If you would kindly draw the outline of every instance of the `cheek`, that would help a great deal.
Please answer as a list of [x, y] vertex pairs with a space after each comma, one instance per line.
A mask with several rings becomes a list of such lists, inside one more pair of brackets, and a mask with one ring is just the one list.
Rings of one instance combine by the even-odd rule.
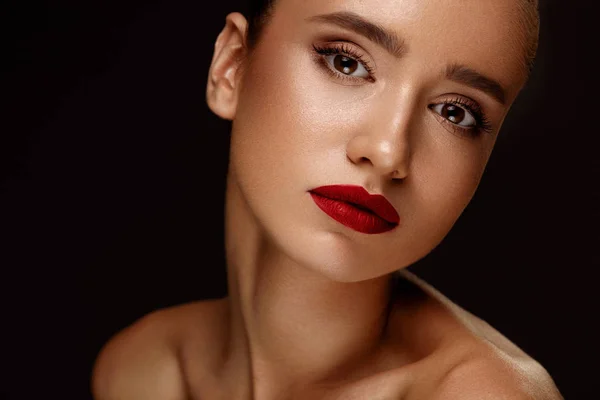
[[[248, 69], [232, 130], [232, 154], [239, 148], [243, 148], [248, 160], [244, 163], [252, 163], [254, 169], [262, 170], [270, 174], [310, 168], [315, 165], [315, 161], [326, 159], [331, 151], [345, 151], [344, 138], [361, 118], [361, 103], [351, 95], [353, 89], [340, 86], [331, 82], [313, 61], [307, 50], [284, 48], [276, 49], [263, 48]], [[272, 165], [278, 165], [277, 171], [273, 171]]]
[[414, 170], [415, 176], [413, 209], [418, 213], [419, 224], [433, 236], [434, 241], [439, 241], [446, 235], [473, 197], [485, 168], [489, 152], [474, 144], [457, 150], [450, 145], [432, 145], [426, 154], [415, 160]]
[[448, 162], [441, 164], [446, 168], [441, 168], [432, 176], [430, 184], [428, 185], [430, 198], [439, 200], [436, 202], [443, 213], [454, 214], [460, 214], [472, 198], [480, 180], [482, 168], [478, 162], [471, 163], [467, 161], [461, 162], [451, 158]]
[[[310, 136], [321, 130], [314, 127], [312, 121], [320, 119], [311, 114], [316, 110], [308, 111], [310, 96], [297, 87], [302, 83], [302, 77], [290, 70], [290, 57], [276, 57], [273, 49], [266, 48], [268, 41], [264, 41], [257, 49], [246, 71], [231, 132], [230, 153], [230, 168], [235, 174], [244, 194], [255, 212], [264, 220], [276, 212], [275, 207], [292, 208], [296, 205], [286, 203], [281, 199], [297, 199], [307, 179], [311, 175], [302, 159], [316, 158], [314, 139]], [[282, 51], [278, 54], [287, 54]]]

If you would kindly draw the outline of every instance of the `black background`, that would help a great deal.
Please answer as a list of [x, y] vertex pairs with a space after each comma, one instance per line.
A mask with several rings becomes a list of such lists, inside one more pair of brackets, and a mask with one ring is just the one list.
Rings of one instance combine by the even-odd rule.
[[[0, 398], [17, 399], [54, 398], [89, 399], [89, 376], [95, 355], [111, 335], [151, 310], [193, 300], [221, 296], [226, 294], [222, 236], [224, 185], [230, 124], [210, 114], [204, 100], [206, 78], [214, 44], [227, 12], [243, 9], [236, 2], [168, 1], [81, 2], [64, 0], [36, 3], [2, 2], [3, 39], [8, 39], [2, 69], [2, 120], [0, 126], [0, 290], [2, 294]], [[598, 163], [591, 140], [598, 132], [593, 95], [587, 82], [593, 74], [583, 58], [596, 44], [589, 25], [582, 24], [582, 15], [591, 13], [591, 1], [541, 1], [542, 26], [538, 59], [531, 78], [507, 119], [477, 194], [451, 233], [436, 250], [410, 268], [461, 305], [492, 324], [546, 367], [567, 399], [589, 399], [597, 364], [588, 362], [598, 345], [591, 324], [596, 318], [593, 270], [600, 265], [594, 247], [598, 245]]]

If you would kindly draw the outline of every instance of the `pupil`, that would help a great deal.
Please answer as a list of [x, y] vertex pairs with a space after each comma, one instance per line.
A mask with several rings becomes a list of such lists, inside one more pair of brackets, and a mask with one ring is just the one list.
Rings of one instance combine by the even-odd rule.
[[345, 56], [336, 56], [334, 60], [335, 67], [341, 72], [345, 74], [350, 74], [356, 70], [358, 66], [358, 65], [357, 61]]
[[444, 109], [443, 111], [444, 117], [455, 123], [459, 123], [463, 120], [465, 115], [465, 111], [461, 108], [454, 105], [447, 105]]

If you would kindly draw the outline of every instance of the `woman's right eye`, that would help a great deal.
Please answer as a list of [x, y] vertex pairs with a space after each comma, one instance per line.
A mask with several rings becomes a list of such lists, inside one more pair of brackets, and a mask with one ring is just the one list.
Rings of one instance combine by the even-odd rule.
[[361, 62], [342, 54], [331, 54], [324, 57], [328, 64], [336, 71], [348, 76], [356, 77], [365, 79], [369, 77], [370, 73]]
[[365, 80], [374, 82], [375, 81], [372, 67], [366, 57], [347, 43], [342, 42], [340, 43], [333, 43], [323, 47], [313, 46], [319, 61], [326, 69], [329, 73], [338, 78], [352, 80], [359, 82]]

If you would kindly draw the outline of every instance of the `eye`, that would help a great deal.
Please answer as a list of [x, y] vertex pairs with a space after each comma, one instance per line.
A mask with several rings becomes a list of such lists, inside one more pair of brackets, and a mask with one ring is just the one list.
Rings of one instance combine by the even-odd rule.
[[371, 64], [369, 58], [361, 50], [346, 42], [338, 42], [336, 43], [329, 43], [322, 45], [313, 45], [314, 53], [316, 57], [315, 60], [330, 74], [338, 79], [363, 83], [366, 81], [375, 82], [374, 72], [374, 68]]
[[449, 121], [453, 123], [462, 127], [469, 128], [474, 128], [478, 126], [477, 121], [475, 117], [466, 109], [455, 104], [449, 103], [441, 103], [432, 106], [431, 109]]
[[332, 68], [336, 71], [341, 73], [345, 75], [360, 78], [365, 78], [365, 79], [369, 77], [369, 72], [361, 62], [354, 59], [346, 55], [342, 54], [331, 54], [324, 57], [328, 64]]
[[492, 133], [494, 130], [490, 120], [488, 119], [481, 106], [475, 101], [471, 99], [457, 96], [456, 98], [447, 100], [440, 103], [431, 104], [427, 107], [440, 116], [445, 124], [455, 132], [471, 136], [478, 136], [482, 133]]

